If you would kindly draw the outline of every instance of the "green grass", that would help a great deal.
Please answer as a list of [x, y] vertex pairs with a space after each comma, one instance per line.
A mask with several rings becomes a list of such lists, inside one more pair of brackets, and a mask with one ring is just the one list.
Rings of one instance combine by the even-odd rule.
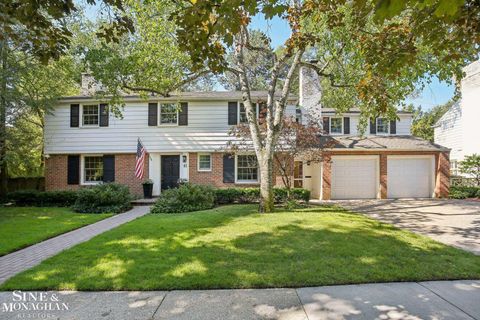
[[256, 206], [245, 205], [223, 207], [201, 212], [167, 215], [148, 215], [109, 231], [45, 261], [40, 265], [11, 279], [2, 286], [1, 290], [24, 289], [130, 290], [289, 287], [374, 282], [480, 278], [480, 257], [374, 220], [336, 208], [314, 207], [292, 212], [276, 212], [272, 214], [256, 214]]
[[0, 207], [0, 256], [36, 243], [66, 232], [98, 221], [110, 216], [110, 214], [78, 214], [67, 208], [49, 207]]

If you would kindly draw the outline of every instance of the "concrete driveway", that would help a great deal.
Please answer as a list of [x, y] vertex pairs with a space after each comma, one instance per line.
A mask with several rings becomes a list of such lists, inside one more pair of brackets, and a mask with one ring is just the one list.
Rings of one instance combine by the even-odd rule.
[[480, 202], [461, 200], [427, 199], [393, 199], [391, 200], [365, 200], [331, 201], [351, 210], [365, 214], [371, 217], [430, 237], [440, 242], [467, 250], [480, 256]]

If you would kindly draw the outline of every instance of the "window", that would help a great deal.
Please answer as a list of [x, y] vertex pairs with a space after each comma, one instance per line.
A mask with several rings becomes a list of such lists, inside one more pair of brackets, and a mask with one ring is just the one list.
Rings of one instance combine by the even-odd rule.
[[237, 182], [258, 182], [258, 166], [257, 159], [255, 155], [237, 155]]
[[160, 111], [159, 113], [160, 119], [159, 123], [162, 125], [169, 124], [177, 124], [178, 116], [178, 111], [177, 107], [175, 103], [163, 103], [161, 104], [160, 105]]
[[334, 117], [330, 118], [330, 133], [333, 134], [342, 134], [343, 132], [343, 120], [341, 117], [333, 118]]
[[302, 123], [302, 111], [298, 106], [296, 109], [296, 122], [298, 123]]
[[82, 108], [82, 125], [85, 126], [98, 126], [99, 124], [99, 106], [97, 105], [83, 105]]
[[382, 118], [377, 118], [377, 123], [376, 121], [377, 128], [376, 132], [378, 133], [376, 134], [388, 134], [389, 132], [389, 123], [388, 119]]
[[103, 156], [85, 156], [84, 159], [84, 182], [87, 183], [92, 183], [99, 182], [103, 181]]
[[294, 164], [294, 188], [303, 188], [303, 162], [301, 161], [295, 161]]
[[209, 154], [199, 154], [198, 157], [198, 171], [211, 171], [211, 155]]
[[[241, 124], [247, 124], [248, 122], [246, 111], [246, 109], [243, 103], [241, 103], [239, 104], [238, 113], [238, 123]], [[253, 105], [253, 109], [254, 108], [258, 119], [258, 110], [257, 105], [255, 102]]]

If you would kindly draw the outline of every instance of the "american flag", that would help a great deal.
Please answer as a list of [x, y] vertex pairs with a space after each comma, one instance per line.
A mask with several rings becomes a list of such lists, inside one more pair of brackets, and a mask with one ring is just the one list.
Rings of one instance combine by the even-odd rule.
[[135, 171], [135, 175], [138, 179], [142, 179], [144, 175], [145, 159], [146, 151], [139, 138], [138, 137], [137, 147], [136, 160]]

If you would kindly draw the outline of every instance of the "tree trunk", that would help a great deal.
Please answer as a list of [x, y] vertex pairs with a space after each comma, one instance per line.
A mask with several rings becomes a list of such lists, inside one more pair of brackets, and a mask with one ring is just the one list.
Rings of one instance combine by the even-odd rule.
[[0, 195], [4, 195], [7, 193], [8, 185], [8, 177], [6, 155], [6, 124], [7, 102], [7, 78], [7, 45], [5, 41], [0, 41], [0, 58], [1, 62], [0, 83]]
[[273, 185], [273, 162], [271, 157], [265, 155], [259, 159], [260, 179], [260, 204], [259, 211], [266, 213], [273, 212], [274, 208]]

